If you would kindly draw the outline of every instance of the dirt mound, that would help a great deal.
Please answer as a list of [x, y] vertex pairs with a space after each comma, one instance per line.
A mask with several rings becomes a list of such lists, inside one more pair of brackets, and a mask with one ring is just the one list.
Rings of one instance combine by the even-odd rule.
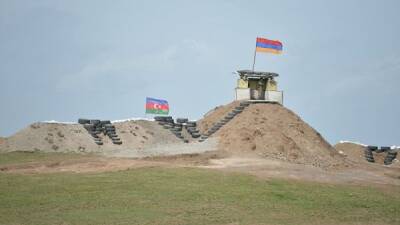
[[4, 143], [0, 143], [0, 152], [19, 151], [34, 151], [57, 152], [101, 152], [105, 150], [124, 150], [126, 149], [141, 150], [162, 144], [182, 142], [169, 131], [164, 129], [154, 121], [138, 120], [136, 121], [130, 121], [114, 123], [117, 134], [122, 139], [122, 145], [114, 145], [111, 140], [103, 134], [99, 135], [102, 139], [104, 144], [99, 146], [94, 141], [90, 134], [86, 131], [82, 125], [78, 124], [46, 123], [38, 122], [33, 124], [11, 136], [5, 139]]
[[[365, 157], [364, 154], [365, 146], [360, 144], [347, 142], [343, 142], [345, 143], [339, 143], [334, 146], [334, 148], [338, 151], [344, 152], [343, 153], [347, 159], [353, 162], [360, 163], [365, 163], [372, 164], [368, 162], [367, 162]], [[375, 164], [383, 164], [386, 153], [379, 153], [373, 152], [374, 160], [375, 160]]]
[[[311, 165], [322, 168], [347, 166], [342, 156], [317, 132], [300, 118], [291, 111], [278, 104], [258, 103], [260, 104], [252, 104], [234, 118], [213, 135], [220, 137], [219, 149], [235, 153], [255, 154], [265, 157], [279, 159], [290, 162]], [[220, 107], [209, 113], [200, 121], [199, 125], [203, 131], [210, 127], [214, 123], [220, 120], [239, 103], [234, 101], [233, 103]]]
[[216, 123], [222, 118], [228, 114], [228, 113], [241, 103], [237, 101], [235, 101], [231, 103], [226, 105], [220, 106], [217, 107], [205, 114], [203, 119], [198, 123], [198, 129], [199, 129], [201, 133], [205, 133], [212, 125]]

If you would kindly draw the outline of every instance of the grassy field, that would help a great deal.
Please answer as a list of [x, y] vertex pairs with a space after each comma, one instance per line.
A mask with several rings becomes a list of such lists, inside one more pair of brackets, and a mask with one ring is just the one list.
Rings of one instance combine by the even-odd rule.
[[[207, 170], [182, 168], [159, 168], [145, 168], [115, 172], [83, 174], [61, 173], [28, 175], [0, 173], [0, 224], [400, 224], [400, 191], [385, 193], [373, 188], [331, 185], [275, 180], [260, 180], [251, 176]], [[2, 164], [20, 160], [8, 159], [3, 158]]]
[[88, 154], [88, 155], [73, 153], [53, 153], [31, 152], [11, 152], [9, 153], [0, 153], [0, 166], [3, 166], [11, 164], [25, 163], [44, 162], [42, 163], [48, 162], [52, 162], [62, 160], [66, 160], [81, 159], [93, 157], [95, 156], [93, 155]]

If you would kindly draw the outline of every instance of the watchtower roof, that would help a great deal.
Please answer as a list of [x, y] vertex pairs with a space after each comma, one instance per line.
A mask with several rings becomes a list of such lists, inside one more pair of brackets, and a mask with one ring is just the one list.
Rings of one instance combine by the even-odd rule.
[[280, 76], [276, 73], [269, 72], [265, 72], [249, 70], [238, 70], [237, 72], [242, 79], [242, 77], [247, 78], [260, 79], [264, 79], [276, 77]]

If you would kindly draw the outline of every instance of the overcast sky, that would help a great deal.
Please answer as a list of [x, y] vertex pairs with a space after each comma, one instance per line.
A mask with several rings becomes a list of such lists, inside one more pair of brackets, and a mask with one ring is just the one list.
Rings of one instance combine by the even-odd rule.
[[163, 98], [169, 101], [172, 115], [197, 119], [213, 107], [233, 101], [237, 76], [231, 72], [240, 69], [251, 69], [256, 36], [282, 41], [284, 50], [282, 55], [258, 54], [255, 69], [279, 73], [278, 84], [280, 89], [284, 91], [284, 105], [298, 114], [333, 144], [340, 140], [350, 140], [379, 145], [400, 145], [400, 1], [264, 1], [80, 1], [0, 0], [0, 136], [8, 136], [33, 122], [46, 120], [75, 121], [80, 117], [108, 119], [118, 119], [134, 117], [144, 117], [145, 96]]

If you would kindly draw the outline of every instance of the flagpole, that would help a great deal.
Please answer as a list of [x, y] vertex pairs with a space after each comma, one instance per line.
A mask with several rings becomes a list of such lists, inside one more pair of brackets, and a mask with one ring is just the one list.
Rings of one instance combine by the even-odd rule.
[[255, 48], [253, 62], [252, 71], [254, 72], [255, 63], [256, 59], [256, 48]]

